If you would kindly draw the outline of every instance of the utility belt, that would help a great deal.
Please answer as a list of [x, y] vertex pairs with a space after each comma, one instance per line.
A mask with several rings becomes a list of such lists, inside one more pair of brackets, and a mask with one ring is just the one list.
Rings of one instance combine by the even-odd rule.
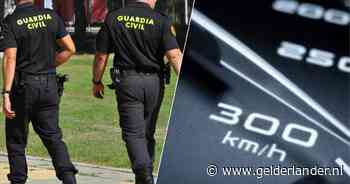
[[125, 69], [111, 68], [111, 72], [112, 72], [119, 75], [123, 77], [127, 76], [144, 75], [159, 75], [160, 72], [159, 72], [155, 70], [148, 70], [132, 69]]
[[170, 75], [171, 71], [170, 70], [170, 65], [169, 68], [163, 71], [154, 70], [136, 69], [124, 69], [116, 67], [111, 68], [110, 71], [110, 76], [112, 80], [112, 84], [108, 85], [109, 88], [113, 90], [116, 89], [116, 86], [120, 81], [123, 77], [131, 76], [146, 75], [146, 76], [153, 75], [158, 75], [165, 84], [170, 84]]
[[22, 89], [25, 88], [26, 84], [28, 81], [32, 82], [34, 81], [47, 82], [47, 83], [53, 80], [57, 82], [57, 88], [59, 97], [61, 97], [63, 95], [64, 87], [64, 83], [68, 81], [69, 80], [69, 76], [66, 74], [46, 73], [48, 74], [33, 74], [24, 72], [20, 72], [16, 71], [14, 80], [14, 84], [13, 87], [18, 90], [18, 89]]
[[56, 76], [56, 74], [55, 73], [43, 74], [32, 74], [21, 72], [16, 72], [16, 74], [15, 79], [19, 81], [45, 81], [54, 79]]

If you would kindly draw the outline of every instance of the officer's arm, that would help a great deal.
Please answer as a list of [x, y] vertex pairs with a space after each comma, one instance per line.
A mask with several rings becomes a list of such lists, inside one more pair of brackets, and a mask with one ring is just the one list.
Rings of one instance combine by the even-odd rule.
[[177, 42], [176, 37], [176, 32], [175, 28], [172, 24], [172, 22], [170, 19], [166, 19], [164, 22], [163, 32], [162, 39], [162, 44], [163, 48], [166, 52], [165, 51], [165, 55], [170, 63], [174, 69], [177, 75], [179, 75], [182, 62], [182, 53]]
[[98, 82], [102, 80], [103, 74], [104, 74], [108, 59], [109, 55], [105, 53], [101, 52], [96, 52], [95, 58], [93, 66], [93, 81]]
[[111, 32], [108, 26], [108, 23], [110, 18], [111, 17], [107, 16], [105, 22], [102, 26], [96, 38], [96, 51], [95, 58], [92, 71], [93, 73], [93, 81], [97, 84], [101, 82], [108, 60], [109, 53], [113, 52], [112, 51], [112, 41]]
[[179, 75], [181, 66], [182, 64], [182, 53], [180, 49], [173, 49], [169, 50], [165, 53], [168, 60], [172, 66], [175, 71], [177, 75]]
[[5, 91], [9, 91], [11, 90], [15, 74], [16, 62], [16, 57], [17, 49], [15, 48], [7, 48], [6, 50], [5, 48], [3, 59], [3, 90]]
[[69, 59], [76, 51], [75, 45], [70, 35], [67, 35], [59, 39], [57, 39], [57, 42], [60, 47], [64, 49], [64, 50], [56, 55], [55, 67], [57, 67], [67, 62]]

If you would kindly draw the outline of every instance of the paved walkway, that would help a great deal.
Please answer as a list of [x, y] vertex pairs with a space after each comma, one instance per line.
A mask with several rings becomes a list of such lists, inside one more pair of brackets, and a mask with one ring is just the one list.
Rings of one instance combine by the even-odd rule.
[[[102, 167], [92, 165], [77, 163], [75, 163], [80, 172], [78, 176], [77, 175], [78, 184], [134, 184], [134, 177], [132, 173], [128, 170], [118, 169], [114, 168]], [[54, 171], [52, 167], [51, 161], [45, 159], [33, 157], [28, 157], [29, 173], [28, 184], [61, 184], [61, 182], [56, 179]], [[6, 176], [8, 172], [9, 168], [7, 161], [7, 156], [3, 154], [0, 154], [0, 184], [8, 184]]]

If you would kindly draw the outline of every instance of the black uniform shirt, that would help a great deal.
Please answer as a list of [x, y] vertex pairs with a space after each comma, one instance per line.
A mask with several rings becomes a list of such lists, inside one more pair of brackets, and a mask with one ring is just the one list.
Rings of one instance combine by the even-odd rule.
[[27, 4], [18, 5], [12, 15], [7, 16], [3, 22], [1, 27], [0, 44], [0, 50], [3, 50], [7, 48], [17, 48], [16, 72], [17, 71], [34, 74], [39, 74], [54, 73], [55, 69], [54, 64], [56, 52], [55, 44], [57, 39], [61, 38], [67, 35], [63, 21], [58, 16], [58, 15], [51, 10], [45, 9], [39, 9], [34, 7], [32, 3], [25, 3]]
[[114, 66], [124, 69], [132, 69], [151, 70], [159, 72], [163, 64], [164, 64], [163, 59], [165, 52], [172, 49], [178, 48], [174, 30], [171, 23], [171, 20], [164, 15], [154, 10], [145, 3], [138, 2], [127, 5], [127, 7], [113, 11], [108, 14], [102, 27], [97, 37], [97, 51], [104, 53], [115, 53], [114, 62]]

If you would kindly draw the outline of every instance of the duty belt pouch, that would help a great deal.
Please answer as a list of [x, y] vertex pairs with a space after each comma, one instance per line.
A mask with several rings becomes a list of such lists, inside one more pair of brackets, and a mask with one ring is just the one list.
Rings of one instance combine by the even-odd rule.
[[117, 88], [117, 84], [120, 83], [121, 79], [121, 73], [119, 69], [115, 68], [111, 68], [110, 71], [110, 75], [112, 82], [112, 84], [109, 84], [108, 87], [113, 90], [115, 90]]
[[57, 74], [56, 76], [57, 86], [58, 94], [60, 98], [62, 97], [64, 90], [64, 83], [68, 81], [69, 81], [69, 76], [66, 74]]

